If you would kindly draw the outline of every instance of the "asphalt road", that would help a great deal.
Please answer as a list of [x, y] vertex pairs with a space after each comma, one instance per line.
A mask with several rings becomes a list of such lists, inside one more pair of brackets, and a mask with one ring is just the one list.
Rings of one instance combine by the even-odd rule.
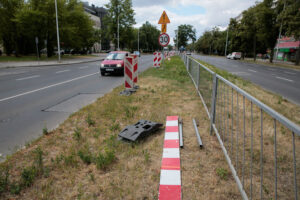
[[[61, 123], [73, 112], [97, 99], [110, 91], [114, 88], [124, 83], [124, 77], [118, 76], [100, 76], [99, 71], [100, 61], [88, 63], [46, 67], [20, 67], [16, 68], [0, 69], [0, 154], [4, 156], [21, 147], [28, 142], [36, 138], [42, 134], [42, 130], [45, 126], [50, 130], [57, 127]], [[144, 55], [139, 58], [139, 72], [143, 71], [152, 65], [153, 55]]]
[[258, 64], [242, 62], [237, 60], [230, 60], [225, 58], [219, 57], [206, 56], [193, 54], [192, 56], [197, 59], [203, 60], [203, 61], [213, 65], [220, 69], [225, 70], [229, 72], [252, 82], [274, 93], [278, 94], [282, 96], [290, 101], [300, 105], [300, 71], [296, 70], [278, 67], [271, 67]]

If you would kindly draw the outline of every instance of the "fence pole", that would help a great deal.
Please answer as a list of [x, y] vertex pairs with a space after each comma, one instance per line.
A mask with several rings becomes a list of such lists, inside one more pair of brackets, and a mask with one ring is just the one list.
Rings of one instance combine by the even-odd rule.
[[211, 106], [211, 114], [210, 129], [210, 135], [212, 135], [213, 127], [211, 126], [215, 123], [215, 119], [216, 111], [215, 113], [216, 107], [216, 98], [217, 94], [218, 80], [215, 72], [213, 75], [213, 92], [211, 104], [212, 108]]
[[197, 76], [197, 89], [199, 92], [199, 87], [200, 73], [200, 65], [198, 65]]

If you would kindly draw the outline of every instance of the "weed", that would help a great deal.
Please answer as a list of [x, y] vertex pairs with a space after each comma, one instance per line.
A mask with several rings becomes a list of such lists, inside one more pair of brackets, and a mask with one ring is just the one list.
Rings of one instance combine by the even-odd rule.
[[120, 129], [120, 125], [117, 123], [113, 124], [112, 124], [109, 129], [113, 132], [115, 131], [119, 131]]
[[228, 174], [229, 174], [227, 170], [221, 167], [222, 168], [217, 168], [216, 170], [217, 174], [221, 179], [226, 180], [227, 180], [228, 176]]
[[32, 185], [34, 180], [37, 175], [37, 171], [35, 167], [33, 166], [28, 167], [24, 168], [21, 174], [22, 181], [22, 185], [25, 185], [23, 186], [28, 187]]
[[99, 153], [95, 160], [96, 161], [96, 165], [98, 169], [106, 169], [108, 165], [109, 165], [116, 159], [114, 151], [106, 151], [105, 154], [104, 154], [100, 152]]
[[48, 135], [49, 133], [47, 128], [46, 125], [45, 125], [42, 130], [42, 131], [44, 135]]
[[34, 151], [35, 156], [34, 158], [34, 162], [36, 166], [37, 170], [39, 174], [43, 174], [43, 154], [44, 154], [40, 147], [37, 147]]
[[147, 164], [150, 160], [150, 155], [148, 151], [149, 150], [143, 150], [142, 152], [144, 156], [145, 161]]
[[19, 183], [11, 183], [10, 186], [10, 193], [16, 195], [20, 194], [22, 187]]
[[81, 137], [82, 139], [81, 130], [78, 128], [76, 128], [73, 134], [73, 138], [77, 141], [80, 141]]
[[7, 166], [3, 166], [5, 167], [1, 167], [0, 170], [0, 194], [7, 190], [8, 186], [9, 171], [9, 167]]
[[90, 164], [92, 163], [93, 159], [93, 157], [91, 153], [88, 149], [81, 149], [83, 150], [79, 150], [78, 155], [84, 163], [89, 165]]
[[89, 113], [86, 119], [86, 123], [87, 122], [89, 127], [92, 126], [96, 125], [95, 124], [95, 121], [92, 119], [90, 114]]
[[95, 177], [93, 173], [88, 174], [90, 175], [90, 180], [93, 182], [95, 182]]
[[63, 158], [65, 165], [75, 167], [77, 166], [78, 162], [76, 159], [75, 153], [73, 151], [71, 154], [67, 156], [63, 156]]

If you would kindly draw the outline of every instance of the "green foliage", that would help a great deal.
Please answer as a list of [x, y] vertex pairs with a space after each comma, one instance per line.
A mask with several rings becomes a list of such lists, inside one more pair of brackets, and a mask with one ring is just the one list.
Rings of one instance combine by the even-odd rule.
[[8, 187], [9, 181], [8, 183], [9, 175], [9, 167], [7, 166], [0, 166], [0, 194], [6, 191]]
[[189, 40], [192, 40], [193, 44], [196, 40], [196, 29], [194, 29], [192, 25], [184, 24], [179, 26], [178, 27], [178, 33], [175, 32], [176, 36], [175, 34], [174, 40], [174, 44], [177, 44], [177, 33], [178, 35], [178, 45], [179, 47], [183, 46], [186, 47]]
[[88, 149], [89, 148], [86, 148], [79, 150], [78, 155], [84, 163], [89, 165], [90, 164], [92, 163], [93, 159], [93, 157], [91, 153]]
[[216, 171], [217, 174], [221, 179], [226, 180], [227, 180], [229, 172], [225, 169], [221, 167], [222, 168], [217, 168]]
[[28, 187], [32, 185], [34, 180], [37, 175], [37, 171], [35, 167], [33, 166], [28, 167], [24, 168], [21, 174], [22, 181], [22, 185], [26, 187]]
[[109, 3], [105, 5], [107, 9], [107, 14], [104, 18], [104, 22], [106, 25], [106, 29], [105, 33], [107, 38], [111, 39], [115, 45], [116, 48], [117, 46], [117, 35], [116, 35], [118, 28], [118, 18], [119, 20], [119, 26], [120, 44], [120, 48], [125, 49], [123, 48], [128, 48], [132, 47], [132, 43], [133, 39], [134, 38], [132, 25], [135, 24], [134, 14], [134, 10], [132, 8], [132, 1], [130, 0], [110, 0], [110, 2]]
[[34, 163], [36, 167], [38, 173], [41, 174], [43, 173], [43, 156], [44, 154], [40, 147], [39, 147], [35, 149], [34, 152]]
[[96, 165], [98, 169], [106, 169], [116, 158], [114, 151], [110, 150], [108, 150], [104, 153], [99, 152], [99, 153], [95, 160], [96, 161]]
[[42, 131], [44, 135], [48, 135], [48, 130], [46, 126], [47, 125], [45, 125]]
[[[48, 56], [52, 56], [55, 48], [57, 44], [56, 33], [55, 5], [53, 0], [32, 0], [28, 1], [20, 0], [0, 0], [0, 28], [1, 26], [0, 40], [3, 40], [3, 44], [5, 49], [8, 54], [12, 54], [12, 51], [16, 51], [16, 55], [22, 54], [25, 55], [36, 52], [35, 37], [38, 37], [39, 41], [38, 45], [39, 49], [47, 48]], [[93, 23], [84, 11], [82, 4], [77, 0], [57, 0], [58, 12], [58, 19], [60, 30], [61, 47], [67, 49], [87, 49], [92, 46], [95, 41], [99, 41], [98, 32], [93, 29]], [[45, 39], [47, 42], [47, 47], [45, 44]]]
[[76, 127], [75, 131], [74, 129], [73, 138], [77, 141], [78, 141], [82, 138], [81, 131], [80, 129]]
[[88, 126], [94, 126], [95, 125], [95, 121], [92, 119], [90, 114], [89, 113], [86, 119], [87, 124], [88, 122]]

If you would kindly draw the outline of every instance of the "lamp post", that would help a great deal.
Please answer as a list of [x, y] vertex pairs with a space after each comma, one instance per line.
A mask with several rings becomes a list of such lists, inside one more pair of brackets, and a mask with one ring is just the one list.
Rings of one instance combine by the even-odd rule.
[[178, 32], [179, 34], [178, 30], [175, 30], [175, 32], [177, 39], [176, 37], [176, 41], [177, 45], [176, 43], [177, 51], [179, 50], [178, 43]]
[[55, 0], [55, 4], [56, 16], [56, 21], [57, 35], [57, 40], [58, 54], [58, 61], [60, 62], [61, 61], [60, 46], [59, 31], [58, 20], [57, 5], [57, 0]]
[[227, 52], [228, 38], [228, 36], [229, 28], [228, 26], [227, 31], [226, 41], [225, 52], [225, 58], [227, 54]]
[[120, 50], [119, 45], [119, 19], [120, 9], [118, 4], [118, 24], [117, 31], [117, 35], [118, 39], [117, 37], [118, 41], [118, 50]]
[[139, 27], [138, 30], [138, 53], [140, 51], [139, 48]]

